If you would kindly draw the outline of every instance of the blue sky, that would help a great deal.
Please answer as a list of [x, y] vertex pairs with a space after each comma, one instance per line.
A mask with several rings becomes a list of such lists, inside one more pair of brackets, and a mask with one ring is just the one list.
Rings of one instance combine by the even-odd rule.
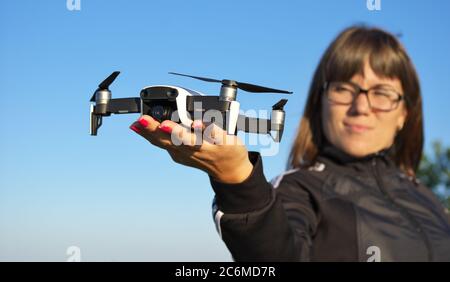
[[[0, 260], [43, 260], [66, 261], [66, 248], [73, 245], [80, 247], [82, 260], [101, 261], [125, 261], [134, 260], [157, 261], [230, 261], [230, 255], [215, 231], [210, 209], [213, 193], [205, 173], [173, 163], [167, 153], [151, 145], [127, 128], [139, 115], [123, 115], [107, 118], [97, 137], [89, 136], [89, 99], [99, 82], [115, 70], [123, 71], [111, 88], [114, 97], [135, 97], [143, 86], [155, 84], [180, 85], [210, 94], [217, 94], [218, 86], [169, 75], [168, 70], [212, 77], [234, 79], [294, 91], [286, 107], [287, 124], [279, 155], [264, 158], [265, 174], [270, 179], [283, 171], [288, 153], [305, 101], [308, 86], [321, 54], [337, 33], [349, 25], [360, 23], [378, 26], [402, 35], [401, 40], [415, 63], [422, 83], [425, 119], [426, 147], [430, 148], [431, 141], [438, 139], [448, 146], [450, 142], [448, 121], [450, 104], [450, 71], [449, 0], [426, 1], [381, 0], [381, 11], [368, 11], [365, 0], [267, 1], [169, 1], [81, 0], [81, 11], [68, 11], [65, 0], [37, 1], [11, 1], [0, 2], [0, 132]], [[239, 92], [239, 100], [243, 109], [267, 109], [279, 99], [280, 95], [255, 95]]]

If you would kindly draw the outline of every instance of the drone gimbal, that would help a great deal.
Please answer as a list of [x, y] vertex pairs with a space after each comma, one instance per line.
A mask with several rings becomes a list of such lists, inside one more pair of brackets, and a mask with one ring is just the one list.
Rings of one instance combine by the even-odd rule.
[[[121, 72], [115, 71], [100, 84], [91, 99], [90, 114], [90, 134], [95, 136], [102, 123], [102, 117], [115, 114], [139, 113], [151, 116], [160, 122], [168, 118], [191, 128], [192, 121], [191, 116], [201, 115], [204, 121], [211, 121], [218, 125], [230, 134], [237, 134], [238, 130], [251, 133], [270, 134], [275, 142], [280, 142], [284, 129], [285, 113], [283, 109], [288, 99], [282, 99], [272, 106], [271, 117], [270, 119], [248, 117], [239, 113], [240, 105], [236, 100], [237, 89], [255, 93], [274, 93], [293, 94], [291, 92], [230, 80], [220, 80], [176, 73], [171, 74], [189, 77], [208, 82], [221, 83], [220, 96], [213, 96], [205, 95], [199, 92], [182, 87], [167, 85], [156, 85], [143, 88], [140, 93], [140, 97], [112, 99], [109, 87]], [[207, 113], [211, 111], [214, 112], [207, 119]], [[219, 116], [213, 114], [219, 112]]]

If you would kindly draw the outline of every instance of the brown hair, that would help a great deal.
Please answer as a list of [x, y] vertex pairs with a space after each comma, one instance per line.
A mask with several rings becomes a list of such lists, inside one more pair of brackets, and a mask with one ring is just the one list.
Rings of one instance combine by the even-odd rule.
[[379, 76], [390, 78], [398, 78], [401, 82], [405, 97], [406, 107], [408, 114], [404, 125], [395, 138], [392, 154], [393, 159], [399, 168], [409, 175], [414, 175], [421, 158], [423, 143], [423, 130], [422, 103], [418, 76], [412, 63], [404, 48], [395, 36], [381, 29], [362, 26], [353, 26], [342, 31], [328, 47], [315, 71], [310, 87], [303, 115], [288, 160], [288, 167], [291, 168], [308, 166], [313, 164], [325, 141], [321, 120], [321, 103], [323, 86], [326, 81], [348, 81], [357, 73], [363, 73], [364, 63], [367, 58], [373, 71]]

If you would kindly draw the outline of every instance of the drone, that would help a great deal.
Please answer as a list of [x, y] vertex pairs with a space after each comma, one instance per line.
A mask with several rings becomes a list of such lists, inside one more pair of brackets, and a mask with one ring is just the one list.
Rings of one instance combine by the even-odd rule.
[[288, 100], [283, 98], [272, 106], [270, 119], [250, 117], [240, 114], [240, 104], [236, 99], [238, 89], [252, 93], [271, 93], [292, 94], [292, 92], [226, 79], [221, 80], [171, 72], [169, 74], [188, 77], [203, 81], [221, 84], [220, 95], [206, 95], [194, 90], [179, 86], [165, 85], [156, 85], [144, 87], [140, 92], [140, 97], [112, 99], [112, 92], [108, 89], [121, 72], [115, 71], [99, 84], [90, 100], [90, 135], [96, 136], [99, 128], [101, 127], [103, 118], [112, 114], [126, 114], [137, 113], [149, 115], [160, 122], [170, 119], [190, 128], [193, 122], [192, 116], [200, 115], [206, 118], [206, 113], [211, 111], [220, 115], [211, 115], [209, 121], [219, 126], [231, 135], [237, 135], [238, 131], [270, 135], [275, 142], [280, 142], [283, 134], [285, 118], [285, 113], [283, 109]]

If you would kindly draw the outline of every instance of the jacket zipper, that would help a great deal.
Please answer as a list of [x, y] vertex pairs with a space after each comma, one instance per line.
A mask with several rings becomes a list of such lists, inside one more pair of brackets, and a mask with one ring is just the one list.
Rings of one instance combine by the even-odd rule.
[[374, 169], [374, 173], [377, 184], [379, 188], [382, 193], [394, 206], [398, 208], [411, 223], [420, 234], [426, 246], [428, 253], [428, 261], [432, 261], [433, 257], [434, 257], [429, 239], [423, 230], [420, 223], [416, 221], [416, 219], [403, 207], [395, 202], [393, 198], [389, 195], [385, 189], [381, 178], [376, 160], [377, 156], [375, 156], [372, 160], [372, 165]]

